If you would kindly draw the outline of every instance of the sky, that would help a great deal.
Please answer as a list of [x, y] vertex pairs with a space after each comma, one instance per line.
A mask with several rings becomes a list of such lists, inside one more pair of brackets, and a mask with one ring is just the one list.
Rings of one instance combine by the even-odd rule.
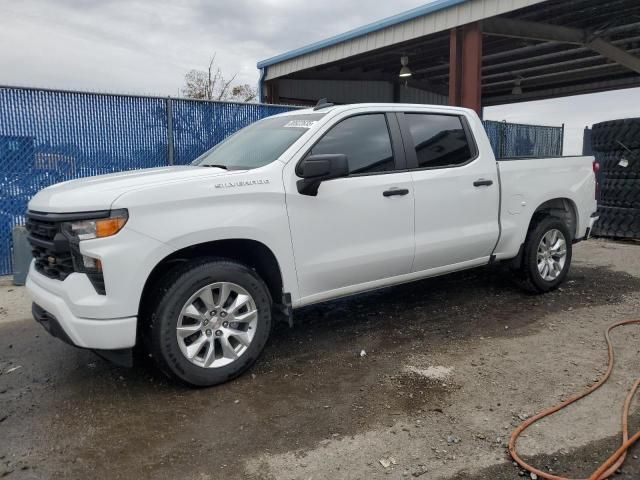
[[[324, 0], [320, 2], [303, 2], [299, 0], [42, 0], [0, 0], [0, 85], [27, 86], [107, 92], [179, 96], [185, 73], [192, 69], [205, 69], [213, 53], [227, 78], [237, 73], [238, 82], [256, 85], [258, 77], [256, 62], [278, 54], [415, 7], [427, 2], [412, 0], [382, 2], [378, 0]], [[637, 116], [635, 105], [640, 105], [640, 88], [584, 96], [487, 108], [484, 118], [525, 123], [556, 125], [565, 124], [565, 154], [580, 154], [584, 126], [608, 119]]]

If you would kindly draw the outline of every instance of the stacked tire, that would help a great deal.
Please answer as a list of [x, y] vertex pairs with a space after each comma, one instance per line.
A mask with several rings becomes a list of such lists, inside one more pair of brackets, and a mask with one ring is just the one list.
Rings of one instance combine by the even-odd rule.
[[600, 194], [598, 202], [599, 219], [594, 226], [593, 235], [614, 238], [629, 238], [640, 239], [640, 118], [632, 118], [604, 122], [594, 125], [592, 132], [592, 145], [596, 159], [600, 166], [599, 180], [600, 186]]

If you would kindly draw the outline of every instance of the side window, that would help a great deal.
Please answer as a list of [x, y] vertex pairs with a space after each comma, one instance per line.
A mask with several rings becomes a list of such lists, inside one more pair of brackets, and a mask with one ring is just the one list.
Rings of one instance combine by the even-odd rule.
[[394, 157], [386, 119], [384, 114], [370, 114], [366, 115], [360, 115], [348, 118], [339, 123], [326, 133], [311, 150], [309, 154], [346, 154], [348, 161], [350, 174], [369, 173], [391, 171], [395, 169]]
[[463, 164], [470, 160], [472, 155], [468, 140], [460, 118], [452, 115], [423, 114], [405, 113], [405, 118], [414, 143], [419, 167], [433, 167], [454, 166]]

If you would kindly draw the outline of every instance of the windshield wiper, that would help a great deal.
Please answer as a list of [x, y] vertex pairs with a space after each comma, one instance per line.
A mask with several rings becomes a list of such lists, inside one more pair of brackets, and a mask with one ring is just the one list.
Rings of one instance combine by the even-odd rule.
[[199, 166], [205, 167], [222, 168], [220, 169], [228, 170], [228, 167], [224, 165], [220, 164], [204, 164]]

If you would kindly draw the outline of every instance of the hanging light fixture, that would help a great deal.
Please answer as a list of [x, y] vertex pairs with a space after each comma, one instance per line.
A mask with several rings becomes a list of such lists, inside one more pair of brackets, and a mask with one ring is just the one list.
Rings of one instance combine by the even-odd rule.
[[515, 85], [512, 90], [512, 95], [522, 95], [523, 93], [522, 86], [521, 88], [522, 77], [519, 77], [514, 80]]
[[402, 67], [399, 73], [399, 77], [403, 78], [407, 78], [411, 76], [412, 76], [412, 72], [408, 66], [408, 62], [409, 60], [407, 55], [401, 57], [401, 63]]

